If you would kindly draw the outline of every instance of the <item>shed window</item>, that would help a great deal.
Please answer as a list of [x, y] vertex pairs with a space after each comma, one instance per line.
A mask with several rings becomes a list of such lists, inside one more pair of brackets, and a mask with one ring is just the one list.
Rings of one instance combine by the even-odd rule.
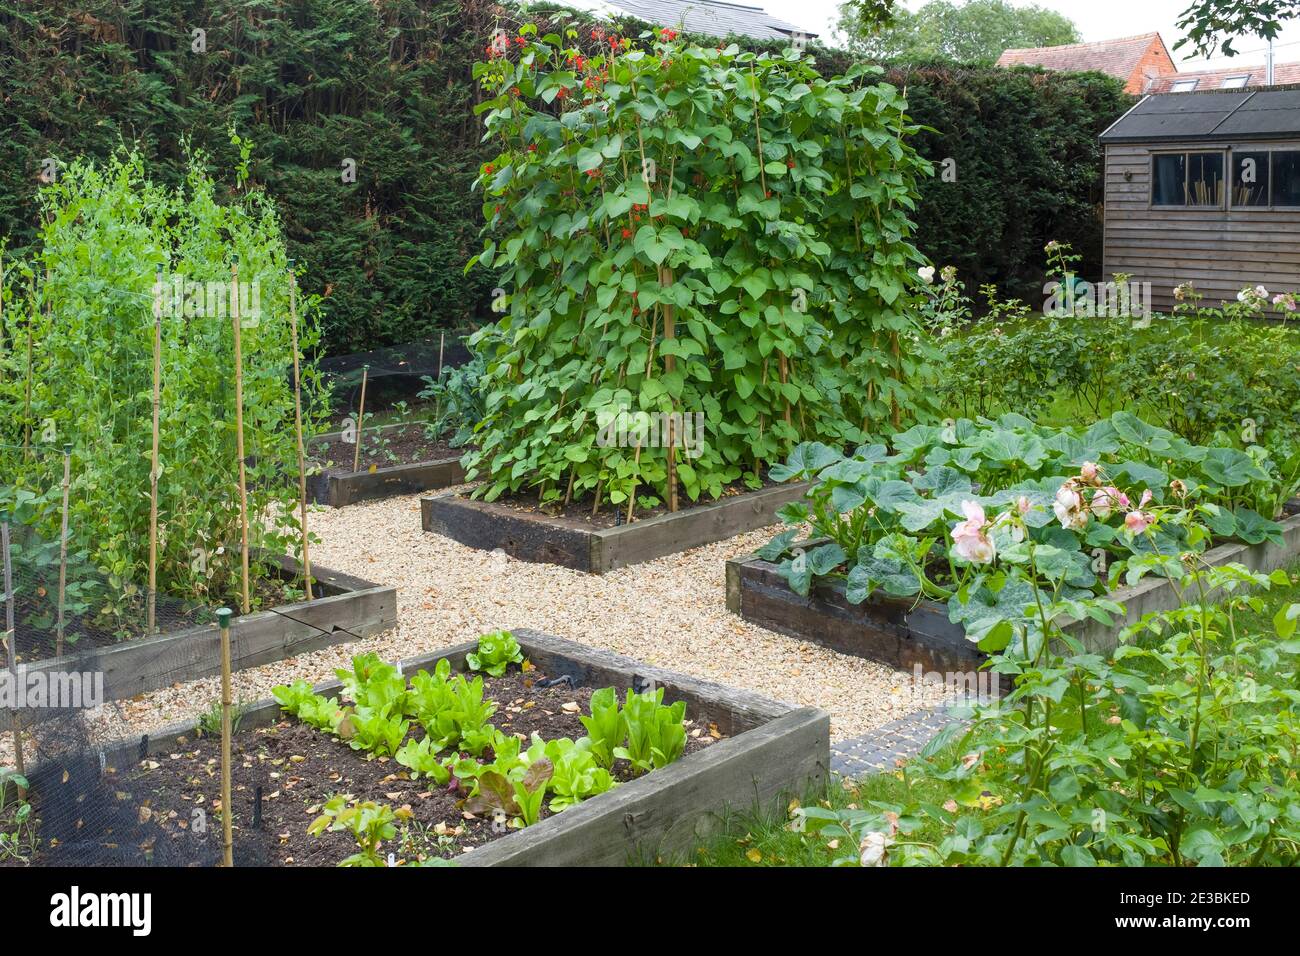
[[1157, 154], [1153, 157], [1152, 180], [1152, 204], [1157, 206], [1210, 207], [1222, 206], [1224, 197], [1224, 155], [1219, 152]]
[[1279, 151], [1273, 153], [1272, 176], [1272, 205], [1283, 207], [1300, 207], [1300, 151]]
[[1232, 198], [1232, 205], [1236, 207], [1265, 207], [1269, 205], [1270, 163], [1270, 154], [1266, 152], [1233, 152], [1231, 161], [1233, 177]]

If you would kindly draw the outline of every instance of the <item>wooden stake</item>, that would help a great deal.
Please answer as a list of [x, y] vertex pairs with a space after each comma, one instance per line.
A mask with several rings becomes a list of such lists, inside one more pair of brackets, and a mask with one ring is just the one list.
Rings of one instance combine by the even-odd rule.
[[64, 469], [62, 487], [62, 502], [60, 548], [60, 558], [56, 634], [56, 657], [62, 657], [65, 633], [65, 611], [67, 568], [67, 556], [70, 486], [71, 444], [64, 444]]
[[294, 259], [288, 261], [290, 289], [291, 341], [293, 361], [295, 400], [295, 421], [299, 478], [301, 546], [306, 599], [309, 601], [313, 599], [307, 518], [307, 499], [305, 475], [305, 454], [302, 423], [300, 365], [296, 308], [296, 276], [294, 272]]
[[231, 754], [232, 750], [231, 733], [231, 668], [230, 623], [232, 612], [227, 607], [217, 610], [218, 623], [220, 631], [221, 651], [222, 708], [221, 787], [223, 839], [223, 865], [228, 868], [233, 867], [232, 812], [231, 799]]
[[232, 294], [231, 298], [233, 323], [235, 372], [236, 412], [236, 436], [238, 467], [238, 482], [241, 510], [241, 609], [244, 614], [250, 613], [249, 530], [246, 469], [243, 422], [242, 351], [238, 298], [238, 257], [232, 263]]
[[635, 476], [635, 470], [639, 465], [639, 460], [642, 444], [642, 439], [639, 433], [635, 450], [634, 459], [634, 483], [629, 494], [626, 520], [629, 525], [632, 521], [637, 487]]
[[356, 447], [354, 455], [354, 472], [359, 471], [364, 418], [364, 406], [368, 375], [368, 365], [364, 365], [363, 370], [363, 376], [359, 402], [356, 438]]
[[[667, 475], [669, 512], [676, 512], [678, 508], [675, 415], [670, 415], [668, 422], [668, 463]], [[663, 336], [666, 342], [671, 341], [675, 338], [675, 307], [666, 304], [663, 308]], [[659, 271], [659, 280], [661, 287], [665, 289], [672, 285], [674, 280], [672, 270], [662, 266]], [[664, 357], [665, 374], [672, 374], [675, 370], [675, 356], [670, 354]]]
[[445, 342], [445, 331], [440, 331], [440, 342], [438, 363], [437, 370], [437, 378], [440, 380], [443, 368], [443, 362]]
[[[5, 595], [5, 645], [10, 678], [15, 691], [18, 687], [16, 635], [10, 540], [10, 526], [7, 515], [0, 523], [0, 548], [3, 552], [3, 580]], [[18, 774], [25, 777], [25, 768], [21, 733], [20, 712], [15, 707], [12, 711], [12, 732], [15, 756], [15, 768]], [[26, 787], [19, 787], [17, 791], [20, 799], [26, 796]]]
[[146, 633], [154, 633], [156, 628], [157, 545], [158, 537], [158, 502], [161, 365], [161, 294], [162, 272], [159, 268], [156, 273], [156, 290], [154, 307], [152, 421], [152, 443], [150, 485], [150, 528]]

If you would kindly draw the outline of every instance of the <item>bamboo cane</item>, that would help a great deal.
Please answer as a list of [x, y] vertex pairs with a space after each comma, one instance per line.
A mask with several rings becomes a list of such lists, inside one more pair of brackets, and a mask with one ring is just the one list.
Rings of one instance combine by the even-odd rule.
[[[668, 426], [668, 471], [667, 475], [669, 512], [677, 512], [678, 506], [675, 418], [670, 414]], [[673, 305], [664, 305], [663, 310], [663, 336], [666, 343], [675, 339], [675, 310]], [[665, 289], [673, 284], [674, 279], [672, 270], [662, 266], [659, 271], [660, 286]], [[675, 355], [669, 354], [664, 357], [665, 374], [670, 375], [675, 371]]]
[[445, 343], [445, 331], [440, 331], [440, 342], [437, 372], [437, 378], [440, 380], [443, 368], [443, 364]]
[[299, 478], [301, 546], [306, 599], [313, 600], [307, 517], [307, 499], [305, 475], [305, 456], [302, 423], [300, 369], [296, 307], [296, 276], [294, 272], [294, 260], [290, 259], [288, 263], [290, 291], [291, 339], [293, 359], [295, 402], [295, 421]]
[[154, 633], [156, 629], [157, 545], [158, 535], [158, 504], [161, 362], [161, 294], [162, 272], [159, 268], [156, 273], [156, 286], [160, 293], [155, 295], [154, 306], [152, 420], [152, 442], [150, 484], [150, 531], [148, 576], [147, 633]]
[[243, 422], [243, 388], [241, 331], [238, 301], [238, 257], [234, 258], [231, 266], [232, 282], [232, 306], [234, 345], [236, 408], [236, 437], [238, 468], [238, 482], [241, 510], [241, 607], [242, 613], [247, 614], [251, 608], [249, 584], [249, 532], [246, 467]]
[[[0, 522], [0, 548], [3, 552], [3, 567], [5, 599], [5, 646], [11, 682], [16, 691], [18, 685], [16, 636], [10, 540], [10, 524], [6, 515]], [[15, 768], [19, 776], [25, 777], [25, 770], [21, 731], [20, 712], [15, 708], [12, 712], [12, 736], [13, 734]], [[20, 799], [26, 796], [26, 787], [18, 787], [18, 794]]]
[[364, 365], [363, 370], [363, 377], [361, 385], [356, 436], [356, 446], [354, 454], [354, 472], [359, 471], [364, 418], [364, 406], [368, 375], [368, 365]]
[[222, 716], [221, 780], [223, 841], [223, 866], [233, 868], [232, 812], [231, 799], [231, 669], [230, 624], [232, 612], [227, 608], [220, 608], [217, 613], [221, 644]]
[[67, 569], [67, 554], [70, 490], [71, 444], [65, 444], [63, 449], [64, 453], [64, 470], [62, 486], [61, 532], [60, 539], [60, 563], [56, 633], [56, 657], [62, 657], [65, 633], [65, 612]]

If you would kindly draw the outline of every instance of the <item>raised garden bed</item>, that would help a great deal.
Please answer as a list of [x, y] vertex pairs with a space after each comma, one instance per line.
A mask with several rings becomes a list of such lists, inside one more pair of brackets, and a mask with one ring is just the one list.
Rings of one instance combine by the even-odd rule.
[[[278, 661], [298, 654], [380, 633], [397, 624], [396, 587], [376, 584], [313, 565], [316, 599], [291, 603], [233, 618], [231, 647], [232, 669], [237, 670]], [[61, 657], [19, 664], [17, 670], [20, 680], [26, 674], [87, 671], [102, 672], [104, 701], [128, 698], [177, 683], [220, 674], [221, 666], [219, 629], [213, 623], [127, 641], [111, 646], [76, 650]], [[292, 557], [268, 557], [288, 578], [301, 577], [301, 567]], [[8, 726], [8, 714], [0, 710], [0, 726]]]
[[444, 535], [462, 544], [485, 550], [501, 549], [517, 559], [551, 564], [599, 574], [725, 539], [777, 523], [776, 512], [788, 502], [801, 498], [807, 490], [807, 483], [791, 483], [760, 489], [611, 527], [600, 527], [576, 519], [520, 509], [503, 503], [478, 500], [456, 492], [422, 498], [422, 521], [424, 530]]
[[[843, 585], [815, 585], [807, 599], [794, 592], [780, 574], [777, 565], [752, 555], [726, 562], [727, 608], [746, 620], [784, 634], [828, 646], [840, 652], [868, 658], [910, 671], [919, 664], [925, 672], [962, 673], [976, 669], [988, 656], [967, 639], [962, 625], [950, 622], [946, 606], [927, 600], [898, 600], [875, 595], [858, 606], [846, 601]], [[1068, 628], [1090, 652], [1107, 654], [1115, 648], [1119, 631], [1149, 613], [1169, 610], [1179, 606], [1174, 590], [1166, 579], [1149, 577], [1134, 586], [1117, 589], [1108, 596], [1125, 607], [1126, 616], [1110, 627], [1091, 619], [1073, 622]], [[1267, 572], [1288, 566], [1300, 559], [1300, 515], [1282, 520], [1284, 543], [1280, 546], [1265, 542], [1254, 545], [1229, 542], [1205, 553], [1206, 562], [1217, 565], [1239, 563], [1254, 571]]]
[[[402, 767], [387, 758], [370, 761], [322, 733], [285, 717], [277, 702], [265, 701], [244, 710], [235, 740], [235, 862], [283, 866], [291, 856], [293, 863], [333, 864], [356, 848], [339, 833], [312, 838], [304, 833], [314, 814], [306, 812], [338, 791], [392, 805], [410, 804], [423, 832], [452, 831], [444, 850], [461, 865], [614, 865], [685, 853], [716, 829], [726, 807], [774, 806], [824, 781], [829, 763], [829, 716], [814, 708], [797, 708], [638, 663], [630, 659], [528, 630], [514, 632], [534, 671], [487, 680], [489, 695], [505, 704], [493, 719], [505, 733], [540, 729], [546, 738], [583, 733], [576, 717], [565, 712], [563, 703], [585, 701], [593, 688], [664, 687], [664, 702], [686, 701], [686, 716], [712, 743], [696, 735], [679, 760], [520, 830], [504, 830], [485, 819], [465, 820], [445, 788], [401, 778]], [[216, 742], [195, 740], [196, 725], [192, 723], [111, 747], [104, 755], [105, 774], [96, 789], [150, 808], [149, 818], [161, 822], [148, 851], [157, 858], [211, 862], [211, 847], [199, 848], [186, 828], [194, 807], [209, 807], [209, 844], [221, 830], [210, 803], [218, 785], [210, 773]], [[402, 662], [402, 673], [410, 675], [446, 657], [455, 671], [465, 670], [465, 656], [479, 646], [476, 641]], [[32, 771], [34, 799], [61, 770], [53, 766]], [[254, 803], [261, 788], [261, 830], [253, 828]], [[543, 688], [536, 681], [542, 675], [569, 681]], [[337, 694], [339, 681], [317, 686], [320, 694]], [[64, 852], [95, 858], [95, 846], [80, 851], [66, 846]], [[395, 842], [384, 850], [403, 854]]]
[[308, 440], [308, 453], [320, 466], [316, 473], [308, 476], [307, 493], [312, 502], [341, 507], [357, 502], [438, 489], [461, 483], [466, 473], [460, 463], [464, 450], [451, 448], [444, 439], [428, 440], [423, 438], [422, 425], [399, 423], [364, 432], [367, 441], [375, 433], [384, 444], [383, 465], [374, 461], [374, 455], [363, 454], [361, 470], [352, 471], [352, 456], [355, 446], [343, 441], [342, 432], [325, 433]]

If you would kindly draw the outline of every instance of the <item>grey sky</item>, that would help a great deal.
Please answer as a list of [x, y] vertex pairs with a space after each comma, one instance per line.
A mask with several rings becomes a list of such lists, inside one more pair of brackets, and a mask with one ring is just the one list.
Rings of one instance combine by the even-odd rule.
[[[1156, 31], [1161, 33], [1180, 68], [1186, 70], [1205, 61], [1183, 61], [1184, 52], [1173, 53], [1172, 47], [1182, 35], [1176, 25], [1182, 11], [1190, 5], [1190, 0], [1037, 0], [1037, 5], [1055, 10], [1074, 20], [1086, 41], [1104, 40]], [[771, 13], [788, 21], [824, 34], [830, 33], [838, 14], [839, 0], [748, 0], [763, 6]], [[1263, 63], [1265, 42], [1252, 38], [1244, 38], [1235, 45], [1240, 52], [1234, 60], [1216, 59], [1208, 64], [1215, 67]], [[1274, 47], [1278, 63], [1300, 61], [1300, 21], [1293, 21], [1284, 30]], [[923, 4], [923, 0], [904, 0], [904, 5], [913, 11]], [[1031, 0], [1010, 0], [1015, 6], [1030, 5]]]

